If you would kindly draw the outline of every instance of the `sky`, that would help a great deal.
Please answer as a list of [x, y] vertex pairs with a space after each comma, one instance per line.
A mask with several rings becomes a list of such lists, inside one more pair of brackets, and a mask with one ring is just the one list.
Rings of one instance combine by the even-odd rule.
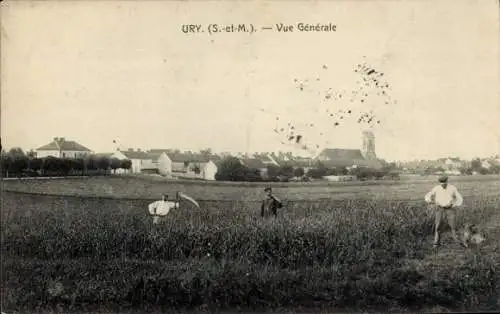
[[[20, 147], [26, 150], [48, 144], [55, 136], [73, 140], [97, 152], [108, 152], [120, 148], [176, 148], [187, 151], [209, 148], [217, 152], [291, 151], [308, 156], [324, 148], [361, 148], [361, 131], [369, 126], [358, 123], [354, 113], [334, 127], [326, 111], [352, 110], [356, 112], [371, 111], [381, 123], [373, 126], [377, 156], [390, 160], [430, 159], [451, 156], [466, 158], [491, 156], [500, 153], [500, 90], [499, 9], [497, 1], [374, 1], [114, 1], [37, 1], [1, 2], [1, 137], [4, 148]], [[391, 102], [387, 104], [375, 96], [368, 97], [364, 103], [348, 103], [347, 98], [325, 101], [323, 94], [328, 89], [347, 95], [357, 88], [361, 76], [353, 70], [362, 62], [377, 70], [390, 85]], [[282, 23], [295, 25], [302, 23], [336, 24], [336, 32], [281, 32], [260, 29]], [[255, 25], [256, 33], [208, 33], [207, 26], [214, 23], [221, 25], [246, 23]], [[305, 150], [274, 131], [290, 121], [312, 149]], [[185, 34], [181, 30], [183, 24], [199, 24], [206, 32]], [[301, 91], [297, 85], [306, 80]]]

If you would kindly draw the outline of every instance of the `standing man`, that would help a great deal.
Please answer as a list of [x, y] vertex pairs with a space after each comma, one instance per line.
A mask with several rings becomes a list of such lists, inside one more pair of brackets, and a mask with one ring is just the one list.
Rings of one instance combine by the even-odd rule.
[[150, 213], [153, 217], [153, 224], [157, 224], [163, 221], [164, 221], [164, 219], [172, 208], [179, 208], [179, 201], [173, 202], [169, 202], [168, 199], [168, 195], [163, 195], [161, 200], [153, 202], [154, 203], [149, 204], [148, 208]]
[[267, 218], [271, 216], [272, 214], [275, 218], [277, 215], [277, 210], [278, 208], [282, 208], [283, 206], [282, 202], [278, 199], [272, 194], [272, 190], [269, 186], [264, 189], [264, 191], [266, 194], [266, 198], [262, 201], [261, 208], [261, 215], [263, 218]]
[[440, 184], [434, 187], [430, 192], [425, 195], [425, 201], [429, 204], [435, 204], [435, 228], [434, 247], [438, 247], [440, 244], [440, 236], [439, 229], [444, 217], [442, 216], [446, 216], [449, 225], [451, 229], [453, 239], [458, 243], [462, 242], [457, 238], [455, 222], [456, 212], [455, 208], [462, 205], [463, 199], [455, 186], [448, 184], [448, 176], [442, 176], [438, 179]]

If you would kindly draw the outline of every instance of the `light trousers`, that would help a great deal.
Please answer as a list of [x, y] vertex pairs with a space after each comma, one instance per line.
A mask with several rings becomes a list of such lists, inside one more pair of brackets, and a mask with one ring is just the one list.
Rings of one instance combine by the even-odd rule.
[[153, 224], [158, 224], [164, 222], [166, 220], [166, 216], [160, 216], [157, 215], [153, 216]]
[[440, 228], [444, 223], [445, 216], [449, 225], [451, 229], [452, 236], [455, 241], [459, 241], [456, 232], [456, 211], [454, 208], [450, 207], [447, 208], [439, 206], [436, 206], [435, 217], [435, 231], [434, 244], [438, 245], [440, 242]]

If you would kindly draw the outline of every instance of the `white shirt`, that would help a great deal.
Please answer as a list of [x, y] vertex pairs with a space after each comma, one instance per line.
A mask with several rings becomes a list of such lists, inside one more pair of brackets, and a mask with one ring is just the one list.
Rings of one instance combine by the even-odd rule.
[[160, 200], [152, 203], [148, 206], [150, 214], [153, 215], [158, 215], [163, 216], [167, 215], [172, 208], [179, 208], [179, 203], [177, 202], [173, 202]]
[[458, 191], [455, 186], [448, 184], [445, 190], [441, 185], [435, 186], [430, 192], [425, 195], [425, 201], [428, 203], [432, 203], [433, 201], [439, 206], [444, 207], [453, 206], [453, 207], [457, 206], [461, 206], [463, 202], [463, 198]]

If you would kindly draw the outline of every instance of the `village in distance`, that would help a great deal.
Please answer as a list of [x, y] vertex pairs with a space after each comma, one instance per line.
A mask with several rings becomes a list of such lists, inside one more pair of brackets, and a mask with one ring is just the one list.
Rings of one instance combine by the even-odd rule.
[[2, 178], [20, 178], [107, 175], [141, 175], [160, 176], [171, 179], [222, 181], [277, 182], [326, 180], [330, 181], [377, 180], [397, 180], [404, 176], [409, 177], [445, 174], [449, 175], [500, 174], [500, 155], [466, 160], [455, 157], [448, 157], [431, 160], [420, 160], [388, 162], [377, 157], [375, 149], [375, 135], [369, 131], [363, 131], [362, 148], [355, 149], [324, 148], [316, 157], [307, 157], [295, 156], [292, 152], [228, 153], [213, 153], [210, 148], [196, 152], [167, 148], [158, 148], [146, 150], [129, 148], [125, 149], [116, 148], [114, 152], [96, 152], [73, 140], [55, 136], [51, 142], [26, 152], [16, 147], [1, 150]]

